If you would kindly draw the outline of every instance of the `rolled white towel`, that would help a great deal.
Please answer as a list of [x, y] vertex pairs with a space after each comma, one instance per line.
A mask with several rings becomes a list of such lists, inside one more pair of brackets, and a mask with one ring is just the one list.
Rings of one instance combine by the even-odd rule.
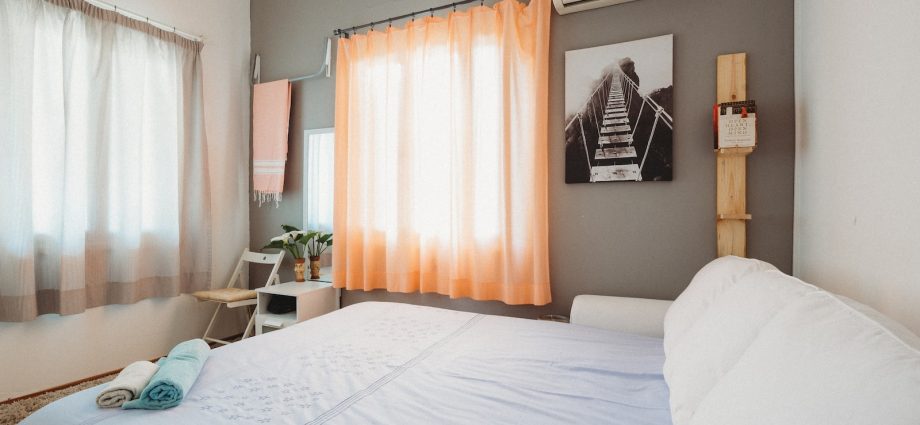
[[159, 366], [149, 361], [138, 361], [129, 365], [122, 370], [114, 380], [110, 382], [96, 398], [96, 402], [99, 407], [106, 408], [112, 408], [121, 407], [123, 403], [137, 398], [159, 368]]

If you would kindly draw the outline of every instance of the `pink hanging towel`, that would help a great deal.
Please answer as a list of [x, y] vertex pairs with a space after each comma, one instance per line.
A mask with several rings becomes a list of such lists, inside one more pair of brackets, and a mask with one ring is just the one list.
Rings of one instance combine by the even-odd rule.
[[283, 189], [285, 164], [287, 156], [291, 92], [291, 84], [287, 79], [254, 85], [253, 104], [253, 193], [254, 201], [258, 201], [260, 206], [265, 202], [274, 201], [277, 208]]

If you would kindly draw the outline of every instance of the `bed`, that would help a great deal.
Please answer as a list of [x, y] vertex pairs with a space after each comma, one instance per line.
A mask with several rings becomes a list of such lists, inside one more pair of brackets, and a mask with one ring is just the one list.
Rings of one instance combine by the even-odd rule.
[[563, 323], [484, 315], [396, 303], [369, 302], [358, 304], [300, 324], [213, 350], [195, 386], [180, 406], [162, 412], [96, 408], [94, 400], [101, 387], [92, 388], [51, 403], [25, 420], [23, 424], [200, 424], [204, 423], [275, 424], [356, 424], [473, 423], [546, 424], [557, 423], [651, 425], [671, 425], [668, 388], [662, 375], [664, 355], [660, 338]]

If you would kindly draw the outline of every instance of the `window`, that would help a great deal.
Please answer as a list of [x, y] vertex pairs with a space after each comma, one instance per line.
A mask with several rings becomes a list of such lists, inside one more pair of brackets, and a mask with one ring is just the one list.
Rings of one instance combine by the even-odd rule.
[[385, 32], [374, 31], [339, 40], [336, 67], [336, 189], [333, 283], [338, 287], [367, 290], [382, 289], [397, 292], [435, 292], [455, 297], [541, 305], [550, 302], [548, 263], [547, 198], [547, 90], [549, 10], [548, 1], [532, 1], [528, 4], [505, 0], [492, 7], [474, 7], [467, 12], [450, 14], [446, 19], [429, 19]]
[[210, 282], [210, 224], [208, 170], [202, 106], [200, 43], [80, 2], [36, 1], [0, 1], [0, 58], [9, 59], [0, 70], [0, 200], [0, 321], [24, 321], [46, 313], [72, 314], [104, 304], [126, 304], [150, 297], [171, 296], [206, 288]]
[[304, 229], [332, 232], [334, 173], [334, 128], [324, 128], [304, 131], [304, 155], [303, 184], [304, 190], [303, 203], [303, 215]]

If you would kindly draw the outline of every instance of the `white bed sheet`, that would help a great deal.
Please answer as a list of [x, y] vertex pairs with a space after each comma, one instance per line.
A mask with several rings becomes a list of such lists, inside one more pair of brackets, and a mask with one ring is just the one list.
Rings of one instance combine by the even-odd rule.
[[102, 386], [92, 388], [52, 403], [29, 417], [23, 424], [285, 424], [439, 424], [458, 423], [546, 424], [557, 423], [647, 425], [670, 425], [668, 390], [662, 375], [664, 357], [661, 339], [560, 323], [482, 315], [405, 304], [366, 302], [287, 328], [214, 350], [183, 404], [163, 412], [96, 408], [94, 401]]

